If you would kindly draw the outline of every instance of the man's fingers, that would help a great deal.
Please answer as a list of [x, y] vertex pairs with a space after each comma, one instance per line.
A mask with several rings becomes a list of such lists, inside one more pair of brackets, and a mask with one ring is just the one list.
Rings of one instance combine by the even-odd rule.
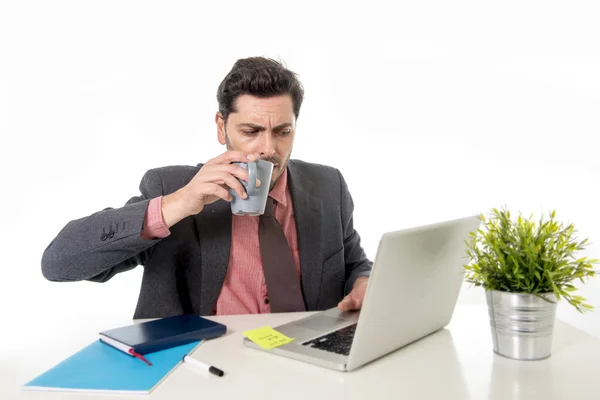
[[[230, 173], [230, 174], [238, 178], [247, 182], [248, 182], [249, 178], [249, 174], [248, 170], [237, 165], [233, 164], [229, 164], [229, 165], [223, 167]], [[260, 187], [262, 183], [258, 177], [256, 179], [256, 187]]]
[[[230, 165], [222, 166], [226, 171], [234, 177], [242, 180], [246, 182], [248, 182], [249, 178], [249, 174], [248, 170], [237, 165], [233, 164], [228, 164]], [[256, 179], [256, 187], [260, 187], [262, 183], [258, 177]], [[220, 166], [216, 168], [220, 168], [221, 166]]]
[[356, 298], [353, 303], [356, 310], [357, 309], [361, 309], [363, 301], [363, 299], [361, 298]]
[[214, 183], [207, 183], [206, 190], [206, 194], [211, 195], [213, 195], [222, 199], [229, 202], [233, 200], [233, 199], [231, 195], [227, 189], [218, 184]]
[[227, 151], [208, 161], [206, 164], [228, 164], [232, 162], [246, 162], [250, 161], [249, 155], [239, 151], [235, 151], [231, 150], [232, 151]]
[[357, 290], [353, 290], [339, 302], [338, 306], [342, 311], [359, 310], [361, 309], [363, 301], [363, 296], [361, 296]]
[[210, 178], [211, 182], [226, 185], [236, 191], [240, 197], [245, 199], [247, 196], [246, 191], [240, 181], [226, 171], [216, 171], [210, 174]]
[[252, 154], [248, 154], [238, 151], [230, 150], [208, 161], [207, 164], [228, 164], [234, 162], [247, 162], [256, 160], [256, 155]]
[[353, 298], [349, 295], [342, 299], [342, 300], [338, 305], [338, 306], [342, 311], [346, 311], [350, 310], [355, 309], [355, 302]]
[[240, 166], [233, 164], [230, 164], [226, 165], [213, 167], [216, 168], [221, 169], [225, 171], [231, 175], [247, 182], [249, 178], [249, 174], [248, 170]]

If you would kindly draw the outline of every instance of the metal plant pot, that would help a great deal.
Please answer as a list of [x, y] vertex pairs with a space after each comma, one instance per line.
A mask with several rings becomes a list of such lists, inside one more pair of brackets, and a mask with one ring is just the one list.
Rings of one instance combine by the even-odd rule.
[[490, 321], [494, 352], [508, 358], [520, 360], [540, 360], [551, 356], [552, 339], [557, 299], [553, 293], [540, 294], [550, 301], [542, 299], [536, 295], [487, 290], [486, 297]]

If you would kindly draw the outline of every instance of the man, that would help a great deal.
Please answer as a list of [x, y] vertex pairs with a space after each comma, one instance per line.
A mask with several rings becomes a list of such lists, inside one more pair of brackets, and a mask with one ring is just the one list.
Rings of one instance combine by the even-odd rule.
[[[343, 310], [361, 309], [372, 264], [366, 257], [360, 243], [360, 237], [353, 227], [353, 203], [345, 181], [337, 169], [290, 159], [294, 140], [296, 123], [303, 99], [303, 89], [295, 74], [273, 60], [255, 57], [238, 60], [218, 88], [217, 134], [219, 142], [227, 148], [226, 152], [198, 166], [172, 166], [148, 170], [140, 182], [140, 195], [132, 198], [121, 208], [108, 208], [84, 218], [69, 222], [45, 250], [42, 259], [42, 273], [50, 281], [107, 281], [118, 273], [144, 265], [143, 279], [134, 318], [156, 318], [185, 313], [212, 315], [321, 310], [336, 306]], [[246, 194], [240, 180], [248, 181], [248, 171], [232, 162], [246, 162], [262, 158], [274, 163], [272, 182], [260, 182], [271, 186], [265, 216], [256, 217], [232, 215], [230, 205], [232, 189], [245, 199]], [[283, 239], [277, 242], [264, 238], [278, 236]]]

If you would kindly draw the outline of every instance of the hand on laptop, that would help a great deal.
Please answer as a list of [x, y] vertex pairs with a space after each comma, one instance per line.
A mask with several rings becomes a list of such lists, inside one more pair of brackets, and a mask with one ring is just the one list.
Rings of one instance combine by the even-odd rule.
[[356, 280], [351, 292], [339, 302], [338, 307], [343, 311], [359, 310], [362, 306], [368, 283], [369, 277], [360, 277]]

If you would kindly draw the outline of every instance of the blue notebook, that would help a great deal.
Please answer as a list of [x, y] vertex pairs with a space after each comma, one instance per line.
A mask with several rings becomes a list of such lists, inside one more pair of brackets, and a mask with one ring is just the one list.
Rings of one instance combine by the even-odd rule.
[[23, 386], [23, 390], [79, 391], [106, 392], [128, 394], [148, 394], [171, 373], [182, 360], [183, 356], [194, 350], [202, 341], [198, 341], [147, 354], [145, 356], [153, 365], [149, 366], [135, 357], [126, 354], [100, 341], [97, 340]]
[[129, 325], [100, 332], [100, 339], [109, 344], [127, 352], [131, 350], [142, 355], [197, 341], [212, 339], [220, 336], [226, 333], [227, 329], [225, 325], [193, 314], [182, 314]]

